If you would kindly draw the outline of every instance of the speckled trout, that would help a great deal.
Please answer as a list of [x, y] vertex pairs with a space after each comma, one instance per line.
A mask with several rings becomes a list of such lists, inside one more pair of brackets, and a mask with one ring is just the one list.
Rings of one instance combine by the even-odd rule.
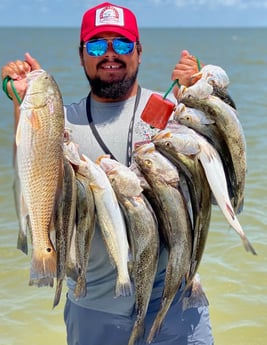
[[32, 250], [32, 257], [30, 275], [30, 285], [34, 284], [41, 285], [52, 285], [57, 271], [57, 263], [56, 252], [50, 238], [50, 231], [53, 224], [54, 212], [58, 197], [62, 187], [63, 161], [64, 110], [60, 91], [53, 77], [43, 70], [36, 70], [28, 74], [27, 79], [28, 87], [23, 101], [20, 107], [20, 117], [16, 134], [16, 154], [18, 173], [20, 181], [22, 196], [21, 202], [25, 204], [28, 211], [29, 219], [31, 226]]
[[127, 296], [132, 294], [132, 288], [128, 269], [129, 247], [126, 230], [126, 226], [124, 218], [114, 191], [103, 169], [97, 164], [84, 155], [82, 155], [82, 159], [78, 169], [78, 172], [89, 179], [89, 183], [94, 196], [95, 205], [97, 218], [106, 247], [112, 263], [114, 264], [117, 270], [117, 278], [115, 292], [115, 296], [117, 297], [121, 295]]
[[176, 111], [174, 115], [175, 120], [181, 124], [193, 129], [207, 139], [217, 151], [220, 155], [224, 168], [227, 181], [228, 190], [231, 201], [234, 208], [237, 203], [238, 197], [238, 188], [236, 176], [231, 154], [229, 150], [228, 146], [224, 138], [216, 125], [215, 120], [208, 118], [204, 112], [198, 109], [187, 107], [182, 103], [181, 103], [176, 107]]
[[200, 264], [206, 244], [209, 229], [211, 214], [211, 190], [204, 171], [201, 164], [196, 155], [190, 154], [183, 153], [183, 141], [175, 140], [174, 136], [171, 131], [166, 129], [165, 131], [161, 131], [152, 138], [152, 140], [157, 149], [178, 167], [180, 177], [183, 173], [188, 184], [193, 216], [192, 254], [190, 260], [190, 272], [185, 289], [191, 284]]
[[202, 165], [208, 182], [212, 192], [223, 214], [228, 222], [241, 238], [245, 249], [256, 256], [256, 252], [246, 236], [231, 204], [227, 187], [227, 184], [222, 162], [218, 153], [206, 139], [193, 130], [185, 126], [182, 125], [176, 128], [175, 133], [169, 133], [169, 137], [168, 140], [172, 140], [176, 142], [175, 145], [180, 147], [180, 151], [184, 154], [190, 155], [194, 155], [198, 158]]
[[156, 273], [159, 255], [159, 242], [158, 225], [156, 217], [153, 210], [142, 192], [141, 183], [137, 175], [128, 167], [110, 158], [103, 156], [99, 161], [100, 165], [106, 173], [116, 194], [125, 216], [130, 243], [133, 265], [132, 273], [135, 285], [136, 317], [134, 325], [129, 340], [128, 345], [134, 345], [139, 338], [144, 334], [144, 323]]
[[145, 144], [137, 148], [134, 153], [134, 158], [151, 187], [155, 195], [156, 204], [158, 205], [156, 215], [161, 214], [159, 221], [159, 228], [165, 240], [169, 255], [166, 270], [164, 286], [161, 298], [160, 308], [153, 323], [147, 338], [147, 343], [151, 343], [159, 330], [174, 299], [183, 281], [187, 279], [190, 269], [190, 261], [192, 249], [192, 227], [186, 203], [179, 185], [179, 177], [178, 170], [169, 160], [156, 150], [154, 145], [152, 143]]
[[230, 81], [226, 72], [226, 71], [219, 66], [215, 65], [204, 65], [199, 72], [191, 76], [192, 81], [197, 81], [189, 87], [182, 86], [180, 90], [180, 96], [183, 95], [182, 98], [184, 97], [193, 96], [197, 98], [202, 99], [206, 98], [210, 94], [207, 92], [209, 89], [211, 94], [218, 97], [226, 103], [230, 105], [231, 107], [236, 108], [235, 104], [228, 92], [228, 88]]
[[184, 97], [182, 101], [186, 106], [198, 109], [204, 112], [207, 118], [215, 122], [216, 125], [220, 134], [224, 139], [230, 153], [236, 178], [236, 196], [234, 199], [234, 209], [236, 213], [240, 213], [243, 209], [244, 197], [245, 181], [247, 168], [246, 151], [246, 142], [244, 132], [238, 116], [238, 112], [219, 98], [212, 95], [205, 99], [199, 99], [195, 97]]

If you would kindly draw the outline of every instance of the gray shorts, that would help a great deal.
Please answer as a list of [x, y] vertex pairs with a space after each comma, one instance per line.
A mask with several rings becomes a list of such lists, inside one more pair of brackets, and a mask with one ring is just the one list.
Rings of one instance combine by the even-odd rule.
[[[64, 317], [67, 330], [67, 339], [68, 345], [127, 345], [131, 332], [135, 318], [135, 314], [129, 317], [97, 311], [81, 307], [72, 302], [67, 297], [64, 313]], [[213, 340], [210, 323], [208, 307], [204, 307], [192, 308], [182, 311], [182, 306], [178, 295], [170, 308], [166, 316], [159, 333], [154, 339], [151, 345], [213, 345]], [[138, 345], [146, 345], [146, 338], [153, 322], [159, 309], [160, 299], [150, 302], [146, 317], [145, 326], [145, 335], [144, 339], [138, 342]]]

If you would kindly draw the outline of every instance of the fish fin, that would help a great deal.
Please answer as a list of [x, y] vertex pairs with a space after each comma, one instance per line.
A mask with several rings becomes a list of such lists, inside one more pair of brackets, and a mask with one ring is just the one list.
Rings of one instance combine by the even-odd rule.
[[21, 219], [21, 223], [20, 228], [18, 233], [17, 242], [17, 249], [21, 250], [24, 254], [28, 255], [28, 241], [27, 234], [29, 229], [30, 231], [30, 222], [28, 214], [27, 216]]
[[17, 249], [21, 250], [24, 254], [28, 255], [28, 245], [27, 236], [25, 236], [25, 234], [21, 231], [19, 231], [17, 239]]
[[244, 198], [241, 198], [243, 199], [239, 201], [236, 212], [238, 214], [242, 213], [244, 206]]
[[71, 237], [69, 251], [67, 256], [66, 265], [66, 275], [72, 279], [72, 280], [77, 281], [79, 274], [77, 267], [77, 257], [76, 240], [77, 228], [74, 224], [72, 236]]
[[19, 146], [21, 139], [21, 125], [20, 121], [19, 121], [16, 131], [15, 142], [17, 147], [18, 146]]
[[51, 114], [54, 114], [55, 112], [55, 108], [53, 100], [53, 98], [49, 97], [47, 101], [48, 106], [49, 110], [50, 115]]
[[27, 255], [28, 253], [28, 245], [27, 234], [29, 230], [31, 230], [30, 220], [29, 218], [28, 209], [24, 200], [23, 195], [24, 194], [20, 193], [20, 197], [19, 206], [17, 209], [17, 213], [19, 220], [19, 229], [17, 241], [17, 248]]
[[236, 216], [231, 204], [232, 203], [226, 203], [226, 208], [232, 219], [235, 220]]
[[97, 192], [98, 191], [103, 190], [104, 192], [105, 188], [100, 186], [100, 185], [93, 183], [89, 183], [90, 186], [92, 190], [93, 191]]
[[20, 198], [21, 202], [20, 200], [20, 208], [21, 214], [23, 217], [27, 217], [28, 213], [28, 208], [26, 204], [25, 200], [22, 193], [21, 192]]
[[31, 125], [34, 130], [39, 130], [41, 128], [39, 118], [37, 112], [33, 109], [31, 112], [29, 117], [28, 118]]
[[204, 164], [210, 164], [215, 167], [218, 168], [219, 168], [219, 172], [221, 172], [221, 168], [223, 168], [223, 165], [220, 157], [217, 151], [207, 142], [207, 145], [204, 144], [204, 145], [201, 144], [200, 160]]
[[[202, 116], [204, 117], [201, 119], [201, 124], [207, 126], [216, 124], [216, 121], [211, 118], [205, 117], [207, 116]], [[205, 113], [203, 114], [205, 115]]]

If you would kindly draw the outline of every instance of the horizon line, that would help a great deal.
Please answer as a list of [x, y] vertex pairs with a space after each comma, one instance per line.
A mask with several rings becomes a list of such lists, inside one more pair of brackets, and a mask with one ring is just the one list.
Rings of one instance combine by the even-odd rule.
[[[221, 29], [226, 29], [230, 28], [231, 29], [235, 28], [246, 29], [254, 29], [252, 28], [258, 29], [267, 28], [267, 25], [246, 25], [248, 26], [242, 25], [217, 26], [215, 25], [197, 26], [191, 25], [193, 26], [182, 25], [180, 26], [139, 26], [139, 29], [212, 29], [216, 28]], [[80, 29], [80, 26], [55, 25], [5, 25], [1, 25], [0, 23], [0, 28], [14, 29], [17, 28], [30, 28], [59, 29]]]

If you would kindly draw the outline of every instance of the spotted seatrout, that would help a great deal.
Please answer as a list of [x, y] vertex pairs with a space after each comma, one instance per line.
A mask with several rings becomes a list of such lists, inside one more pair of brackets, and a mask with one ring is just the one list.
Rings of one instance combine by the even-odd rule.
[[190, 260], [192, 249], [192, 228], [188, 211], [187, 206], [179, 185], [179, 176], [178, 171], [174, 165], [166, 158], [157, 151], [152, 143], [139, 147], [134, 153], [134, 159], [145, 176], [153, 191], [155, 196], [155, 204], [157, 204], [157, 215], [161, 214], [159, 221], [159, 228], [166, 243], [169, 255], [166, 270], [164, 286], [161, 298], [161, 303], [160, 308], [153, 323], [147, 339], [147, 343], [151, 343], [159, 330], [168, 311], [183, 280], [187, 278], [190, 270]]
[[78, 172], [89, 179], [89, 183], [94, 196], [95, 205], [97, 218], [104, 241], [112, 263], [114, 264], [117, 270], [117, 279], [115, 291], [116, 298], [121, 295], [127, 296], [132, 294], [132, 290], [130, 278], [128, 270], [129, 246], [127, 237], [125, 221], [114, 191], [105, 172], [101, 169], [99, 165], [92, 161], [83, 154], [80, 166]]
[[142, 192], [141, 183], [138, 177], [131, 169], [116, 161], [106, 157], [100, 158], [100, 165], [106, 173], [117, 196], [119, 202], [123, 210], [126, 220], [132, 256], [133, 266], [132, 270], [135, 287], [136, 317], [128, 345], [134, 345], [139, 338], [144, 334], [144, 323], [157, 269], [159, 254], [159, 242], [158, 225], [156, 217], [153, 210]]

